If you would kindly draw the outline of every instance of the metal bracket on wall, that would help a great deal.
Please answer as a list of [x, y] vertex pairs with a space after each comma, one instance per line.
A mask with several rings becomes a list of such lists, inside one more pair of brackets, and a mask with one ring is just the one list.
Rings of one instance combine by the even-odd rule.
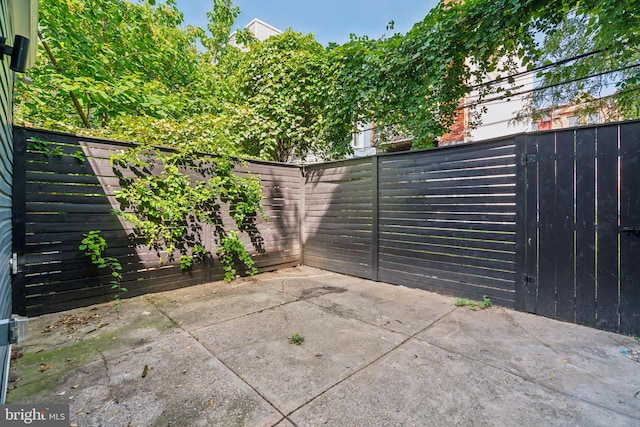
[[9, 261], [9, 262], [11, 266], [11, 274], [16, 275], [18, 272], [18, 258], [17, 253], [13, 253], [12, 256], [12, 257]]
[[28, 338], [28, 318], [15, 315], [11, 316], [13, 318], [0, 320], [0, 345], [8, 344], [18, 344]]

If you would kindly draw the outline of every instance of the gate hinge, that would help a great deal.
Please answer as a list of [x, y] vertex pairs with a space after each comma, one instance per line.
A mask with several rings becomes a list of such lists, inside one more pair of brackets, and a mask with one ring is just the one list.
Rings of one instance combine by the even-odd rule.
[[522, 165], [526, 165], [536, 163], [537, 159], [537, 155], [535, 154], [523, 154], [521, 159], [521, 163]]
[[524, 275], [523, 276], [523, 282], [526, 284], [532, 284], [536, 282], [536, 278], [534, 276]]

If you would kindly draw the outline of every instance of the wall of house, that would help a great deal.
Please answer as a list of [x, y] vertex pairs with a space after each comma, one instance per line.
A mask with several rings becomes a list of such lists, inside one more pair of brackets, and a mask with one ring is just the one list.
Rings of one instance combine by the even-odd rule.
[[[0, 64], [0, 320], [8, 319], [11, 314], [11, 270], [10, 263], [12, 251], [12, 173], [13, 169], [12, 162], [12, 123], [13, 73], [9, 68], [9, 61], [6, 57]], [[12, 40], [13, 36], [7, 3], [3, 1], [0, 5], [0, 34], [8, 40]], [[0, 341], [0, 373], [4, 372], [6, 362], [10, 346]], [[3, 404], [5, 391], [4, 380], [1, 392], [1, 400]]]
[[[255, 18], [250, 23], [245, 26], [259, 41], [263, 41], [272, 36], [282, 34], [282, 31], [276, 28], [265, 22]], [[229, 41], [232, 46], [237, 46], [236, 34], [235, 30], [230, 36]]]
[[[488, 102], [484, 102], [476, 108], [477, 112], [484, 108], [481, 116], [482, 124], [476, 128], [468, 127], [465, 137], [465, 142], [473, 142], [511, 135], [526, 132], [531, 130], [531, 120], [519, 121], [514, 120], [519, 112], [525, 108], [527, 104], [527, 93], [519, 95], [516, 94], [532, 90], [534, 86], [534, 73], [527, 73], [515, 78], [514, 82], [510, 84], [505, 81], [499, 82], [496, 86], [502, 86], [514, 93], [515, 96], [503, 99], [496, 99], [501, 97], [497, 94], [487, 96]], [[466, 104], [469, 105], [478, 101], [477, 93], [472, 93], [466, 100]], [[488, 80], [492, 80], [498, 78], [497, 74], [488, 76]], [[472, 113], [469, 110], [467, 113], [467, 120]]]
[[254, 19], [244, 28], [247, 28], [255, 35], [258, 40], [263, 41], [272, 36], [282, 34], [282, 31], [258, 19]]
[[358, 125], [358, 130], [353, 136], [351, 143], [354, 152], [351, 157], [361, 157], [368, 156], [376, 154], [376, 147], [372, 143], [372, 125], [368, 123], [366, 124]]

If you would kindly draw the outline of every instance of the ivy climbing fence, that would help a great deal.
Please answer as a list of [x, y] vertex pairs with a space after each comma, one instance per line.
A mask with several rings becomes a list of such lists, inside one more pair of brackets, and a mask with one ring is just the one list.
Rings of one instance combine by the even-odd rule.
[[[132, 241], [133, 226], [112, 213], [120, 207], [114, 193], [121, 189], [122, 179], [135, 178], [130, 170], [120, 168], [112, 164], [111, 157], [136, 146], [132, 144], [47, 131], [16, 127], [14, 131], [14, 249], [19, 259], [19, 270], [13, 281], [14, 312], [31, 316], [113, 300], [112, 278], [110, 269], [97, 269], [78, 247], [86, 232], [100, 230], [108, 245], [104, 255], [118, 258], [123, 268], [122, 286], [127, 289], [122, 298], [194, 285], [222, 279], [225, 273], [215, 253], [218, 242], [211, 224], [193, 223], [192, 227], [210, 253], [202, 263], [196, 263], [186, 271], [181, 270], [179, 259], [172, 259], [167, 253]], [[250, 173], [260, 178], [265, 199], [262, 203], [266, 220], [257, 215], [254, 232], [240, 234], [260, 272], [295, 265], [300, 261], [299, 221], [301, 180], [299, 167], [257, 162], [236, 162], [233, 173], [244, 177]], [[236, 229], [227, 206], [222, 206], [220, 219], [228, 229]], [[197, 180], [205, 180], [210, 177], [200, 169], [188, 168], [184, 171]]]

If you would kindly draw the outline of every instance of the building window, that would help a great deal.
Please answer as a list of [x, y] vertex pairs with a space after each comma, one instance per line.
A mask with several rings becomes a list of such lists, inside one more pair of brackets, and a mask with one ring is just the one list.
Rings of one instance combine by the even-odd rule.
[[371, 145], [371, 131], [369, 127], [367, 126], [362, 135], [363, 135], [363, 147], [370, 147]]
[[569, 117], [568, 118], [568, 126], [571, 127], [579, 126], [579, 117], [577, 116], [571, 116]]
[[363, 145], [363, 134], [360, 132], [353, 134], [352, 146], [355, 148], [361, 148]]
[[598, 124], [599, 122], [599, 114], [597, 113], [592, 113], [594, 114], [589, 114], [587, 117], [587, 124], [589, 125]]

